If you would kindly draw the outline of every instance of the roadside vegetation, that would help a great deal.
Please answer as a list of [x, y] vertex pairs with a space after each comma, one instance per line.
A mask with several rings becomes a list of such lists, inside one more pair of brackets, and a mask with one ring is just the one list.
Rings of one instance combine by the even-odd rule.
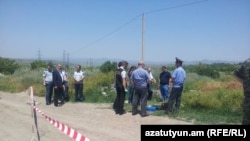
[[[187, 121], [191, 121], [195, 124], [241, 124], [242, 112], [243, 90], [242, 86], [232, 75], [236, 65], [234, 64], [206, 64], [198, 63], [200, 64], [183, 66], [187, 73], [187, 79], [184, 87], [180, 112], [177, 114], [168, 115], [169, 117]], [[18, 64], [12, 60], [0, 58], [0, 62], [5, 64], [9, 67], [4, 67], [0, 68], [0, 91], [15, 93], [16, 92], [27, 91], [31, 85], [34, 91], [35, 96], [45, 97], [45, 88], [42, 84], [42, 74], [48, 63], [55, 65], [55, 63], [51, 62], [36, 61], [29, 64]], [[112, 111], [112, 104], [116, 96], [115, 90], [113, 86], [114, 80], [114, 70], [116, 69], [117, 63], [108, 61], [102, 65], [97, 67], [83, 66], [82, 68], [86, 75], [86, 79], [84, 81], [84, 94], [86, 98], [85, 102], [94, 103], [109, 103]], [[68, 66], [66, 70], [69, 75], [69, 88], [70, 102], [73, 102], [74, 96], [73, 73], [75, 69], [74, 65]], [[161, 105], [160, 96], [157, 83], [153, 83], [153, 88], [154, 92], [152, 100], [148, 101], [148, 105]], [[157, 82], [161, 70], [161, 66], [152, 66], [152, 72]], [[163, 110], [158, 110], [150, 114], [158, 116], [166, 116]], [[169, 71], [172, 73], [174, 69], [174, 65], [166, 65]], [[126, 111], [131, 111], [131, 105], [126, 103], [125, 104]], [[15, 71], [12, 71], [13, 67]], [[8, 69], [12, 69], [9, 72]]]

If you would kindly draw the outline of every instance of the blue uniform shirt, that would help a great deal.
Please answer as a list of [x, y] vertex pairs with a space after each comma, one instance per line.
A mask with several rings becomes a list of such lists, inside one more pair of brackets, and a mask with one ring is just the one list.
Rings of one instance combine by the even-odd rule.
[[183, 86], [184, 82], [185, 82], [186, 74], [185, 70], [180, 66], [179, 67], [175, 69], [173, 73], [172, 78], [176, 79], [175, 80], [173, 84], [173, 87], [179, 87]]
[[45, 70], [43, 73], [43, 77], [44, 77], [46, 82], [52, 82], [53, 79], [52, 74], [53, 71], [51, 71]]
[[149, 74], [146, 70], [141, 67], [138, 68], [132, 72], [131, 78], [129, 79], [133, 80], [135, 88], [143, 88], [145, 87], [146, 89], [148, 81], [150, 78]]

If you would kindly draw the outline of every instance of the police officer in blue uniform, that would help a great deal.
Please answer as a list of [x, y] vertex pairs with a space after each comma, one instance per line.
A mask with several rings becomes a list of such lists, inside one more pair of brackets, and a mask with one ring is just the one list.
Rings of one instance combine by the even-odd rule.
[[46, 69], [43, 73], [43, 85], [45, 86], [46, 90], [45, 98], [46, 104], [46, 105], [50, 105], [52, 100], [53, 88], [53, 75], [52, 75], [53, 73], [52, 66], [49, 64], [48, 63], [47, 70]]
[[[186, 73], [182, 66], [183, 61], [180, 59], [176, 57], [175, 65], [176, 67], [173, 73], [170, 81], [173, 83], [171, 93], [168, 102], [168, 107], [166, 109], [165, 113], [167, 114], [171, 112], [177, 112], [177, 114], [180, 108], [181, 100], [181, 99], [183, 88], [185, 81], [186, 77]], [[175, 107], [173, 107], [173, 106], [175, 102]]]

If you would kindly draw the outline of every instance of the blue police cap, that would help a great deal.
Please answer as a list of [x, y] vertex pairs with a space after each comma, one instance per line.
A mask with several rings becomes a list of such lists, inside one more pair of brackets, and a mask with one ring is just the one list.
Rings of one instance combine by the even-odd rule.
[[179, 62], [177, 63], [181, 63], [184, 62], [180, 59], [176, 57], [176, 63]]

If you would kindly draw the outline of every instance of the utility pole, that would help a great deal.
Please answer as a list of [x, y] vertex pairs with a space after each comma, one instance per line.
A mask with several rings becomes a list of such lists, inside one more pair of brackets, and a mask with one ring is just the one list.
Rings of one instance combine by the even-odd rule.
[[69, 68], [69, 53], [67, 53], [67, 68]]
[[93, 67], [93, 62], [92, 57], [90, 61], [90, 66]]
[[38, 54], [38, 61], [42, 60], [41, 59], [41, 54], [40, 49], [39, 47]]
[[142, 56], [141, 61], [145, 62], [144, 61], [144, 12], [142, 15]]
[[66, 54], [65, 53], [65, 49], [63, 52], [63, 64], [62, 64], [64, 67], [65, 63], [65, 58]]

